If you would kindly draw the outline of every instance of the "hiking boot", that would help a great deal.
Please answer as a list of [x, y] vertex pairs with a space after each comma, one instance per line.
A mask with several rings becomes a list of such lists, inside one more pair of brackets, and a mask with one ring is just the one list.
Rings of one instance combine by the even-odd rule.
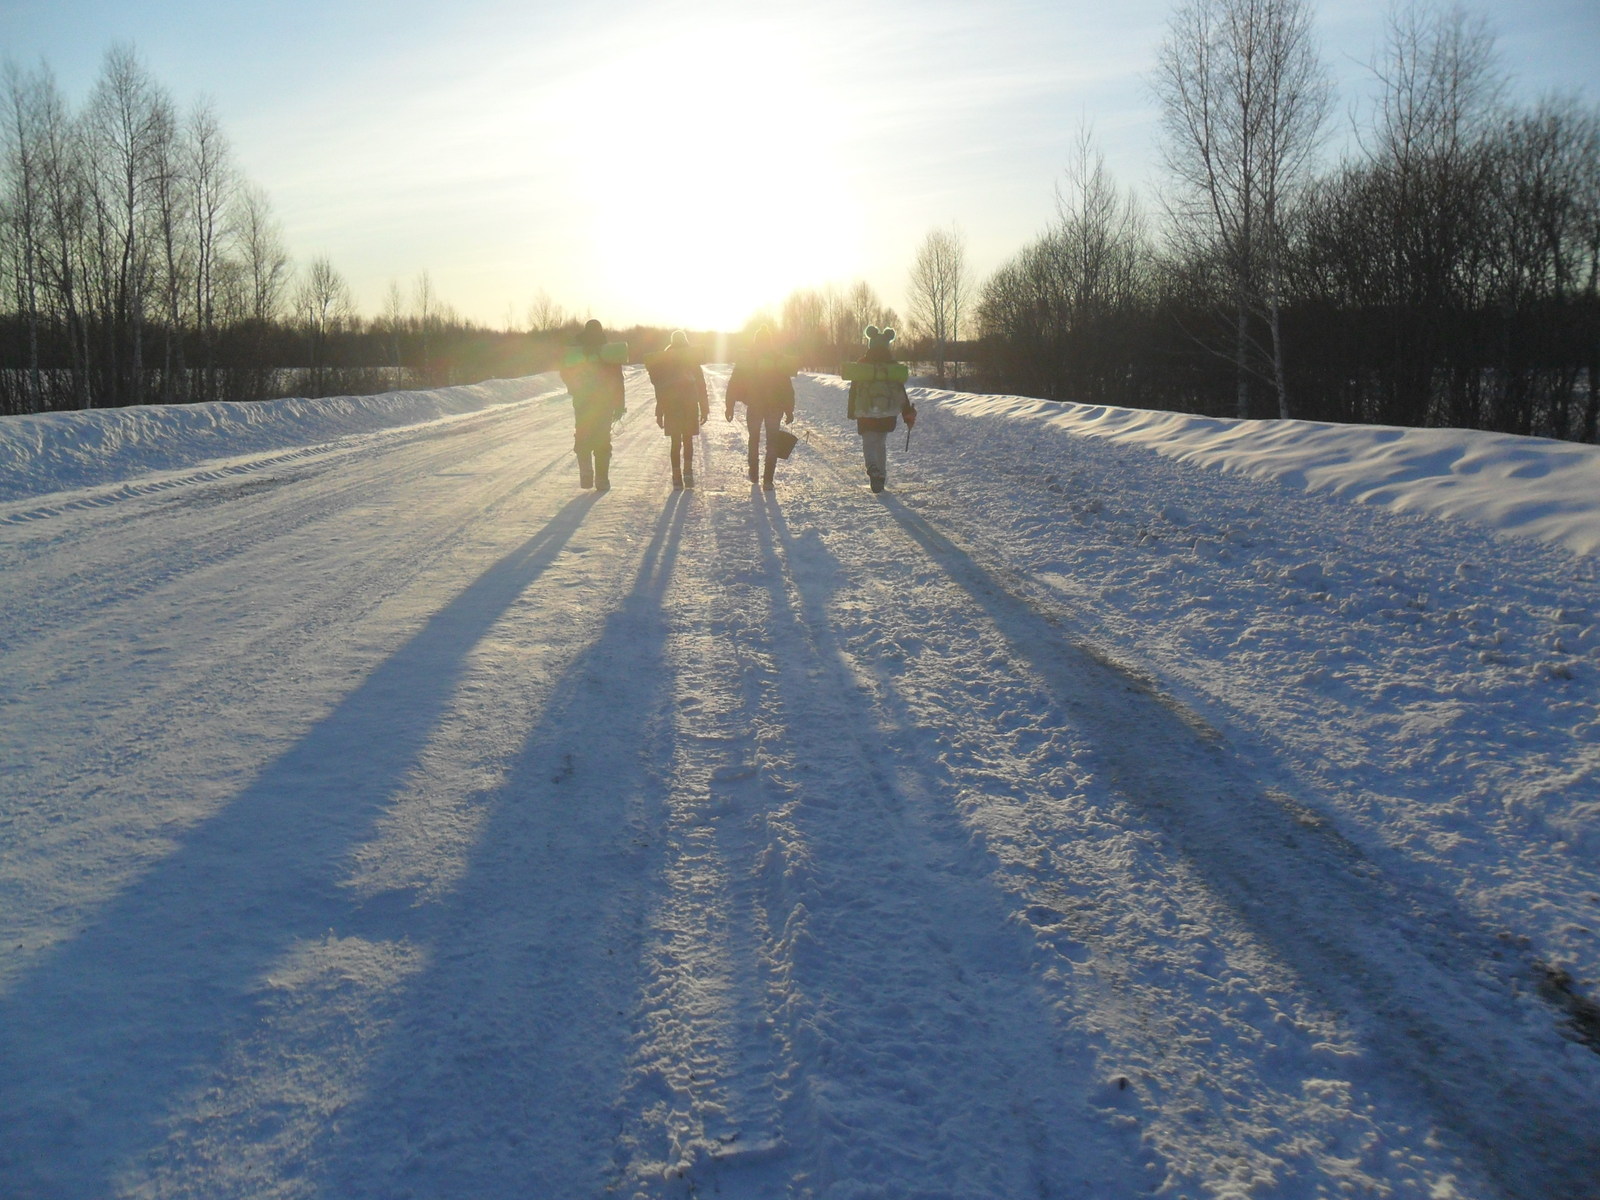
[[593, 458], [592, 453], [577, 453], [580, 481], [580, 487], [586, 489], [593, 487], [594, 483]]

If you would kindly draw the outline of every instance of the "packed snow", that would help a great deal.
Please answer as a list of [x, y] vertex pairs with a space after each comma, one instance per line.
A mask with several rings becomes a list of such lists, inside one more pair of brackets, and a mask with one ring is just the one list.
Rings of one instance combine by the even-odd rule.
[[269, 1197], [1214, 1198], [1600, 1197], [1600, 448], [1470, 432], [1230, 421], [914, 388], [920, 422], [893, 437], [888, 491], [870, 494], [837, 378], [799, 378], [795, 452], [766, 493], [744, 478], [744, 422], [722, 422], [718, 367], [693, 490], [674, 491], [644, 372], [632, 367], [608, 494], [577, 488], [569, 398], [553, 376], [386, 396], [0, 418], [0, 1195], [16, 1200]]

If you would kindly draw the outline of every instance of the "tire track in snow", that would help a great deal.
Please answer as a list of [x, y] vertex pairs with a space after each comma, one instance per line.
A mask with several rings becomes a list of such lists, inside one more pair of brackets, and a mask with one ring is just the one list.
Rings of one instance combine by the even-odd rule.
[[[330, 665], [348, 657], [374, 612], [430, 579], [458, 549], [465, 535], [459, 512], [422, 508], [403, 536], [375, 539], [380, 553], [344, 558], [335, 535], [350, 496], [397, 497], [429, 472], [483, 455], [483, 439], [496, 436], [510, 413], [497, 411], [500, 420], [475, 425], [478, 436], [414, 459], [416, 435], [390, 447], [404, 454], [399, 464], [380, 455], [345, 480], [320, 479], [296, 504], [294, 520], [286, 524], [252, 504], [219, 507], [218, 547], [239, 536], [246, 544], [200, 583], [184, 576], [183, 526], [171, 525], [170, 538], [141, 559], [153, 569], [146, 589], [183, 587], [168, 628], [123, 628], [113, 609], [6, 652], [12, 675], [51, 696], [45, 712], [67, 704], [60, 719], [83, 727], [70, 762], [37, 762], [33, 745], [18, 747], [13, 770], [29, 772], [31, 804], [15, 814], [7, 830], [10, 847], [24, 852], [42, 836], [80, 847], [70, 852], [86, 859], [72, 876], [109, 888], [141, 862], [120, 847], [126, 822], [154, 823], [168, 836], [195, 818], [214, 788], [230, 786], [230, 757], [244, 773], [260, 766], [252, 736], [236, 737], [205, 763], [191, 762], [196, 734], [237, 713], [261, 713], [262, 705], [289, 687], [307, 713], [282, 712], [285, 722], [310, 717], [320, 701], [309, 689]], [[474, 496], [470, 516], [479, 528], [515, 524], [547, 473], [571, 457], [569, 451], [529, 472], [501, 467]], [[138, 672], [138, 684], [116, 689], [121, 703], [113, 718], [97, 711], [93, 686], [108, 671]], [[72, 904], [60, 896], [45, 905], [58, 915], [23, 939], [32, 947], [75, 920]], [[102, 794], [90, 809], [80, 780], [114, 779], [135, 804], [118, 804]], [[287, 562], [263, 562], [263, 545], [284, 541]], [[325, 521], [317, 519], [318, 497], [330, 491], [340, 499]], [[288, 539], [306, 524], [324, 531], [312, 545]], [[286, 579], [292, 580], [292, 604], [273, 608]], [[85, 837], [86, 822], [93, 820], [109, 836]], [[35, 599], [47, 607], [55, 593], [45, 588]], [[0, 877], [9, 874], [6, 852], [0, 851]], [[138, 838], [140, 855], [160, 847]], [[553, 515], [554, 496], [538, 501]], [[35, 705], [26, 705], [27, 720], [38, 719]]]
[[[269, 970], [336, 927], [366, 935], [406, 936], [393, 906], [370, 913], [342, 885], [352, 851], [369, 835], [447, 706], [470, 650], [520, 594], [560, 556], [590, 506], [575, 500], [538, 532], [486, 570], [225, 806], [179, 836], [171, 851], [91, 916], [71, 940], [58, 945], [0, 997], [0, 1121], [28, 1157], [0, 1156], [0, 1177], [26, 1193], [91, 1197], [122, 1194], [121, 1173], [151, 1159], [166, 1120], [254, 1023], [255, 1002]], [[217, 1194], [190, 1178], [188, 1195]], [[272, 1122], [294, 1114], [255, 1114]]]
[[65, 514], [117, 507], [126, 501], [247, 477], [266, 469], [334, 454], [383, 454], [404, 443], [476, 432], [479, 425], [500, 421], [506, 410], [544, 402], [559, 394], [559, 389], [473, 412], [342, 437], [332, 441], [298, 446], [242, 460], [186, 471], [165, 471], [112, 483], [90, 485], [54, 495], [57, 499], [39, 496], [23, 500], [0, 501], [0, 526], [47, 521]]
[[[4, 599], [19, 618], [0, 634], [0, 647], [11, 647], [19, 629], [37, 640], [58, 629], [74, 635], [83, 622], [116, 605], [141, 598], [183, 576], [247, 558], [254, 550], [313, 524], [323, 524], [371, 500], [378, 489], [454, 467], [481, 454], [481, 435], [493, 432], [534, 444], [559, 430], [559, 422], [530, 402], [503, 406], [472, 417], [312, 447], [178, 478], [128, 482], [100, 495], [69, 501], [46, 515], [110, 508], [105, 519], [51, 531], [47, 536], [7, 539]], [[154, 540], [158, 548], [130, 557], [126, 546], [143, 540], [145, 529], [182, 510], [184, 521]], [[273, 466], [288, 467], [295, 473], [269, 477], [277, 486], [270, 497], [231, 478]], [[24, 573], [36, 564], [70, 567], [66, 576], [48, 577], [47, 588]], [[515, 492], [560, 465], [563, 455], [557, 455], [531, 478], [517, 481]], [[209, 524], [197, 519], [191, 505], [218, 506]], [[36, 597], [48, 596], [48, 603], [28, 604], [29, 595], [13, 590], [25, 579]], [[229, 503], [248, 497], [266, 501], [245, 509]], [[318, 479], [315, 489], [291, 486]], [[157, 503], [125, 503], [155, 498]], [[181, 510], [168, 506], [184, 500]]]
[[[675, 523], [642, 495], [577, 493], [548, 518], [503, 511], [476, 514], [510, 528], [472, 540], [464, 591], [433, 583], [449, 600], [296, 745], [213, 818], [180, 836], [175, 850], [0, 1002], [0, 1108], [27, 1159], [0, 1154], [0, 1180], [65, 1196], [156, 1194], [213, 1198], [261, 1193], [392, 1196], [417, 1187], [447, 1195], [522, 1194], [533, 1180], [559, 1194], [595, 1195], [612, 1132], [610, 1107], [627, 1047], [626, 1013], [612, 1002], [632, 984], [649, 885], [662, 676], [635, 651], [660, 644], [653, 625]], [[433, 839], [432, 820], [450, 810], [477, 829], [466, 867], [439, 890], [405, 870], [363, 870], [368, 847], [389, 862], [398, 850], [392, 822], [420, 822], [411, 843]], [[115, 1004], [108, 989], [76, 989], [74, 1020], [57, 1020], [51, 997], [90, 977], [130, 983]], [[46, 1064], [52, 1078], [25, 1103], [10, 1088]], [[519, 729], [526, 743], [507, 767], [498, 749]], [[139, 1030], [135, 1045], [118, 1041], [120, 1027]], [[453, 791], [498, 779], [484, 792]], [[432, 845], [436, 858], [462, 847]]]

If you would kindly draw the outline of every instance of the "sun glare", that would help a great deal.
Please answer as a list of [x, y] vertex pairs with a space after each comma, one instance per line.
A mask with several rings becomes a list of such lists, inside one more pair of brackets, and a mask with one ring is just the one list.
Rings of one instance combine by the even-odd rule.
[[860, 243], [860, 221], [833, 134], [844, 116], [815, 79], [803, 45], [779, 27], [748, 26], [705, 33], [677, 29], [648, 47], [624, 52], [583, 78], [586, 138], [567, 167], [585, 195], [600, 295], [618, 296], [646, 319], [698, 328], [736, 329], [759, 307], [777, 305], [794, 287], [814, 285], [854, 270]]

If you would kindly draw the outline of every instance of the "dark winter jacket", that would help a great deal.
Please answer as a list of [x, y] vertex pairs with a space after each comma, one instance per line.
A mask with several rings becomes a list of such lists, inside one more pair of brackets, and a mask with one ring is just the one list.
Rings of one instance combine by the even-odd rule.
[[697, 352], [689, 346], [674, 344], [659, 352], [646, 356], [645, 363], [656, 394], [655, 414], [665, 434], [671, 436], [695, 434], [709, 415], [709, 398], [705, 378]]
[[763, 418], [780, 415], [793, 419], [794, 399], [792, 376], [797, 368], [792, 358], [770, 350], [759, 350], [736, 362], [730, 376], [726, 391], [725, 414], [731, 421], [736, 404], [744, 404], [752, 417]]
[[599, 346], [579, 345], [572, 347], [559, 375], [571, 394], [575, 416], [575, 447], [579, 452], [610, 446], [610, 425], [625, 413], [623, 372], [620, 365], [601, 361]]

